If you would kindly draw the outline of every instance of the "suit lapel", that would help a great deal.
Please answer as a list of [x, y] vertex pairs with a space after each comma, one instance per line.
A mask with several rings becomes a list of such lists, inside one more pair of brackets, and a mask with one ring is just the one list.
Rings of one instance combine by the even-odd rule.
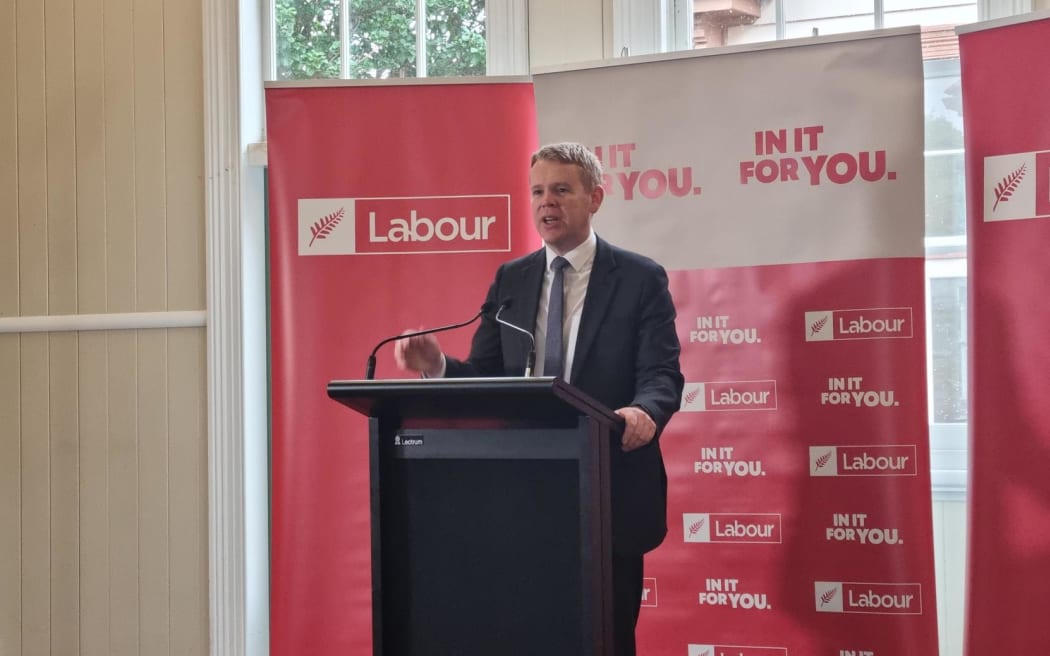
[[538, 310], [538, 305], [545, 272], [546, 258], [545, 250], [541, 249], [528, 259], [522, 271], [522, 277], [520, 282], [516, 287], [515, 294], [520, 295], [519, 310], [522, 314], [518, 317], [521, 322], [520, 326], [530, 331], [534, 331]]
[[[533, 333], [535, 329], [538, 306], [546, 262], [545, 250], [541, 249], [526, 258], [521, 267], [514, 271], [507, 271], [508, 279], [503, 288], [504, 293], [514, 301], [511, 307], [504, 313], [503, 318], [513, 324]], [[521, 346], [520, 360], [524, 363], [528, 345], [525, 337], [521, 335], [521, 339], [509, 342], [517, 352], [519, 342]]]
[[619, 279], [615, 271], [617, 263], [609, 245], [599, 237], [584, 303], [569, 382], [575, 383], [591, 348], [600, 330], [605, 316], [612, 301]]

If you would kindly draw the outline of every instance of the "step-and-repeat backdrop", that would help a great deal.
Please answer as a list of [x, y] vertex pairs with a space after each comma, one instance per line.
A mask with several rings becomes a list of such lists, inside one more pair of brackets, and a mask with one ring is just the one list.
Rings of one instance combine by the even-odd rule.
[[[606, 200], [595, 220], [596, 231], [615, 244], [652, 256], [667, 267], [676, 304], [686, 386], [682, 408], [662, 437], [670, 485], [669, 536], [647, 559], [639, 640], [641, 653], [686, 656], [934, 655], [937, 649], [931, 529], [923, 303], [922, 68], [918, 30], [903, 30], [712, 55], [694, 54], [537, 74], [532, 84], [392, 84], [268, 89], [273, 419], [271, 650], [275, 655], [365, 653], [371, 641], [366, 423], [323, 393], [328, 380], [360, 377], [374, 343], [403, 329], [451, 323], [474, 315], [498, 263], [538, 246], [528, 207], [528, 156], [539, 142], [570, 140], [590, 145], [605, 165]], [[466, 353], [470, 330], [442, 337], [447, 351]], [[379, 377], [397, 377], [390, 353], [380, 353]]]

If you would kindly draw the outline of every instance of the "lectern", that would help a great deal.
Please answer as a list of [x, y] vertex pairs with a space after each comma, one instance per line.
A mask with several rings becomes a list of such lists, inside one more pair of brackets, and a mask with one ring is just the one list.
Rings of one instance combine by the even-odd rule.
[[619, 416], [558, 378], [477, 378], [461, 379], [334, 381], [328, 385], [328, 396], [369, 417], [374, 655], [381, 656], [594, 656], [612, 654], [612, 608], [608, 452], [611, 435], [622, 430]]

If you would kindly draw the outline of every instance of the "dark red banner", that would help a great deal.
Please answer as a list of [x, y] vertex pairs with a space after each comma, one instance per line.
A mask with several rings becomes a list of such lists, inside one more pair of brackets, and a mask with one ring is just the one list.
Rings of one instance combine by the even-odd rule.
[[[366, 85], [299, 88], [273, 86], [267, 89], [272, 407], [272, 509], [271, 516], [270, 653], [276, 656], [371, 653], [371, 608], [368, 446], [366, 419], [327, 398], [325, 387], [330, 380], [362, 378], [370, 350], [383, 338], [422, 325], [442, 325], [465, 320], [477, 312], [498, 263], [538, 246], [530, 217], [528, 189], [529, 156], [536, 146], [533, 88], [525, 83]], [[452, 353], [466, 353], [472, 333], [470, 328], [441, 336], [443, 346]], [[399, 377], [390, 349], [379, 352], [377, 377]]]
[[1050, 59], [1050, 19], [1045, 16], [1027, 22], [981, 26], [960, 35], [967, 191], [969, 283], [970, 383], [969, 547], [965, 654], [1045, 654], [1050, 643], [1050, 594], [1046, 585], [1050, 564], [1050, 458], [1050, 352], [1045, 327], [1050, 324], [1050, 303], [1044, 301], [1050, 274], [1050, 111], [1050, 75], [1044, 63]]

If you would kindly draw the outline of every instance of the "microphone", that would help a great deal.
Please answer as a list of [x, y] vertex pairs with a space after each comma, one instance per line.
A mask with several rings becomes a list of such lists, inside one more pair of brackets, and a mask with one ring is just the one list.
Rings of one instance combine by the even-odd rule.
[[523, 333], [529, 338], [531, 345], [527, 358], [524, 377], [532, 377], [535, 366], [536, 351], [535, 348], [535, 340], [534, 336], [531, 332], [524, 329], [505, 320], [501, 319], [500, 315], [503, 310], [511, 306], [513, 299], [507, 298], [502, 300], [494, 317], [496, 322], [519, 332]]
[[384, 339], [379, 342], [372, 351], [368, 358], [365, 376], [365, 380], [372, 380], [374, 376], [376, 364], [376, 353], [383, 345], [395, 341], [412, 337], [450, 330], [467, 326], [477, 320], [483, 315], [491, 312], [494, 306], [491, 302], [486, 302], [481, 307], [479, 311], [470, 319], [464, 322], [418, 331], [392, 336]]

